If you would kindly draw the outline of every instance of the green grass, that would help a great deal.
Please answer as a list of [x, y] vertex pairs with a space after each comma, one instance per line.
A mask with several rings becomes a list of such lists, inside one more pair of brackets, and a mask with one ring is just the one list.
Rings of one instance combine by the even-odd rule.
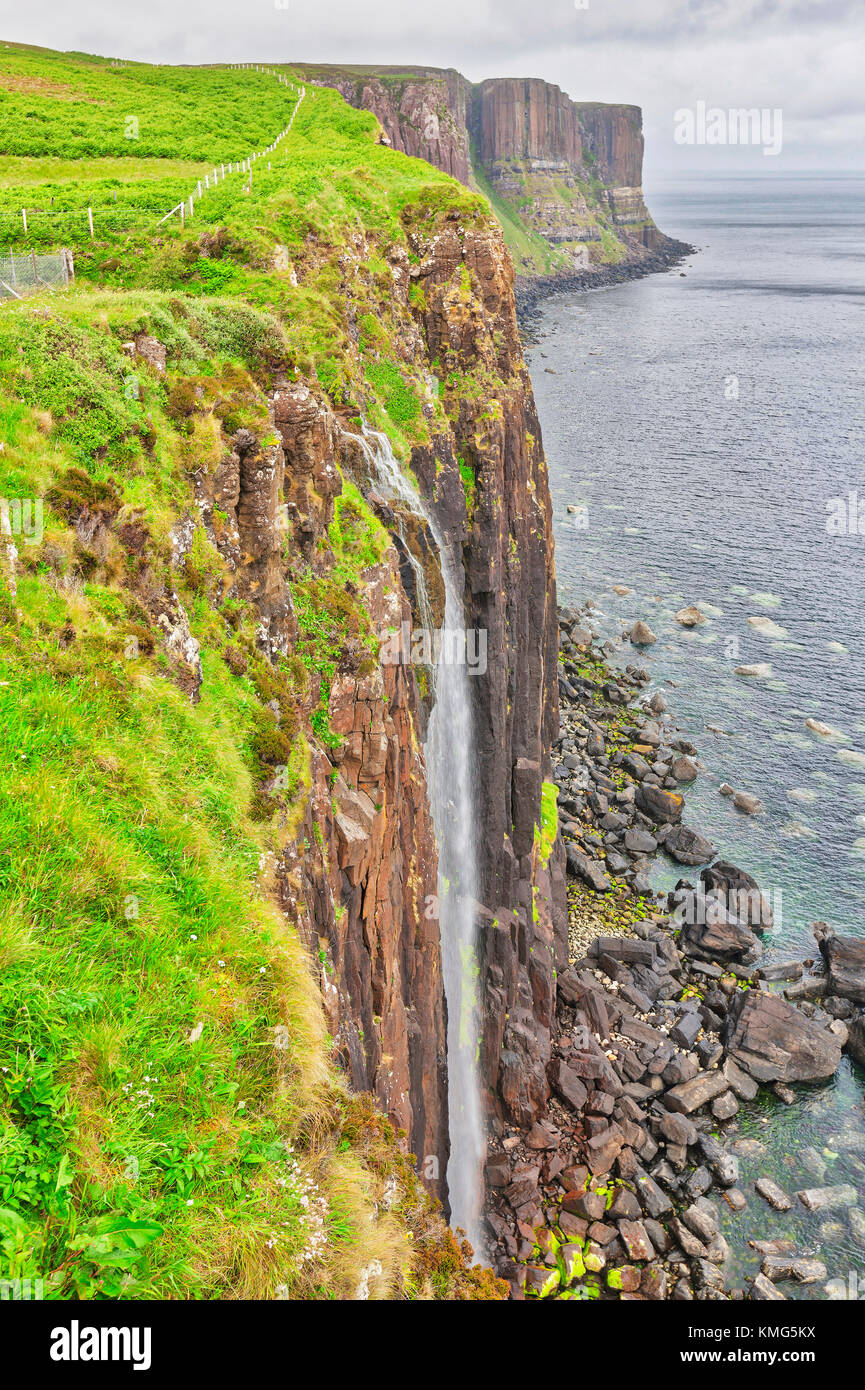
[[130, 181], [183, 178], [185, 188], [212, 169], [212, 164], [205, 161], [158, 158], [112, 157], [87, 159], [61, 158], [52, 155], [26, 157], [0, 156], [0, 189], [21, 188], [28, 203], [34, 195], [51, 197], [50, 184], [87, 184], [95, 182], [119, 189]]
[[[272, 863], [300, 833], [310, 784], [310, 745], [333, 745], [326, 698], [337, 669], [372, 670], [378, 645], [363, 600], [365, 574], [381, 562], [390, 539], [347, 476], [311, 566], [287, 534], [283, 556], [299, 629], [295, 650], [272, 666], [256, 649], [256, 611], [228, 593], [227, 565], [199, 523], [183, 566], [170, 565], [171, 529], [194, 508], [192, 478], [212, 475], [240, 426], [272, 440], [268, 401], [277, 373], [306, 377], [387, 430], [403, 455], [428, 431], [429, 392], [417, 364], [404, 359], [389, 256], [419, 226], [432, 235], [445, 216], [483, 222], [484, 202], [435, 170], [378, 145], [375, 121], [328, 90], [308, 89], [284, 157], [256, 170], [249, 195], [230, 179], [203, 198], [191, 224], [154, 226], [156, 214], [224, 151], [236, 157], [274, 138], [296, 96], [271, 78], [219, 69], [111, 68], [104, 59], [4, 48], [0, 98], [0, 237], [17, 251], [68, 245], [76, 257], [74, 286], [0, 307], [0, 497], [41, 499], [45, 531], [35, 545], [20, 539], [14, 576], [0, 551], [0, 880], [0, 1277], [42, 1277], [48, 1298], [193, 1297], [353, 1296], [363, 1267], [381, 1261], [374, 1292], [414, 1297], [501, 1297], [490, 1276], [470, 1274], [384, 1121], [357, 1108], [334, 1068], [310, 954], [275, 903]], [[168, 652], [147, 595], [176, 593], [200, 650], [203, 678], [197, 703], [189, 698], [193, 672]], [[128, 345], [143, 333], [165, 346], [166, 373], [154, 371]], [[140, 115], [134, 154], [122, 142], [122, 118]], [[390, 1214], [380, 1199], [396, 1173], [399, 1185]], [[20, 206], [31, 209], [29, 242], [21, 243]], [[97, 209], [94, 240], [81, 214]], [[273, 269], [278, 252], [297, 273]]]
[[75, 159], [111, 156], [206, 161], [236, 160], [268, 144], [287, 123], [297, 94], [263, 73], [215, 68], [156, 67], [135, 63], [113, 68], [109, 59], [75, 54], [59, 54], [12, 44], [3, 48], [0, 81], [0, 155], [47, 156]]

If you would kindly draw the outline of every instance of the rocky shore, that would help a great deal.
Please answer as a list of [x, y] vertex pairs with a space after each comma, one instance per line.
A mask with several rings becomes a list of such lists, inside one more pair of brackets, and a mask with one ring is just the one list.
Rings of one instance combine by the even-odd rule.
[[[634, 664], [614, 672], [591, 627], [590, 611], [560, 610], [560, 729], [554, 755], [560, 829], [567, 853], [570, 913], [569, 966], [557, 980], [557, 1025], [546, 1070], [552, 1096], [546, 1114], [525, 1131], [506, 1128], [491, 1141], [486, 1173], [493, 1264], [517, 1298], [785, 1299], [784, 1284], [814, 1285], [811, 1298], [844, 1297], [814, 1251], [827, 1213], [865, 1253], [865, 1200], [851, 1183], [809, 1187], [789, 1194], [770, 1170], [747, 1184], [741, 1179], [739, 1157], [752, 1152], [756, 1141], [736, 1136], [738, 1111], [767, 1087], [782, 1102], [797, 1103], [792, 1084], [831, 1078], [844, 1051], [865, 1063], [865, 941], [837, 937], [824, 923], [812, 924], [819, 951], [812, 960], [762, 959], [773, 925], [773, 906], [749, 873], [719, 857], [707, 838], [686, 823], [683, 788], [700, 774], [697, 749], [676, 735], [660, 690], [648, 699], [649, 674]], [[814, 1220], [814, 1241], [749, 1239], [748, 1214], [756, 1201], [782, 1212], [795, 1205]], [[721, 1231], [721, 1203], [741, 1221], [741, 1237], [762, 1260], [745, 1288], [728, 1282], [729, 1247]], [[652, 858], [661, 851], [690, 871], [669, 894], [654, 893], [647, 877]], [[822, 1181], [827, 1167], [815, 1152], [814, 1173]]]
[[669, 237], [659, 236], [659, 245], [649, 254], [633, 255], [617, 264], [601, 265], [578, 271], [564, 271], [544, 276], [518, 276], [515, 282], [515, 295], [519, 325], [524, 338], [529, 342], [535, 335], [540, 305], [554, 294], [583, 291], [607, 287], [670, 269], [689, 256], [696, 253], [697, 248]]

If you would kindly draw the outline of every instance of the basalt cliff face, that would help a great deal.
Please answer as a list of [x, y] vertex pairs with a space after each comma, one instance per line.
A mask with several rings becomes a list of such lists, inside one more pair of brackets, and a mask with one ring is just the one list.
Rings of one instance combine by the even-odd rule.
[[639, 107], [574, 101], [558, 87], [539, 79], [495, 78], [474, 85], [452, 70], [416, 69], [382, 70], [309, 69], [311, 80], [334, 85], [351, 104], [372, 111], [381, 123], [384, 139], [395, 148], [424, 159], [487, 194], [501, 223], [518, 272], [529, 276], [580, 272], [602, 275], [610, 266], [635, 265], [673, 252], [676, 246], [657, 229], [646, 207], [642, 191], [643, 134]]
[[[387, 248], [389, 343], [405, 379], [423, 383], [426, 439], [413, 445], [407, 463], [460, 577], [466, 628], [484, 635], [486, 666], [470, 679], [475, 746], [474, 791], [479, 878], [476, 912], [482, 1103], [488, 1125], [529, 1124], [546, 1107], [557, 970], [567, 960], [563, 848], [540, 837], [542, 794], [558, 724], [556, 592], [546, 462], [516, 321], [513, 268], [499, 226], [490, 218], [456, 212], [407, 219], [406, 242]], [[313, 744], [303, 816], [275, 866], [279, 903], [316, 959], [327, 1020], [337, 1056], [354, 1089], [372, 1092], [411, 1146], [428, 1187], [447, 1204], [448, 1130], [446, 1016], [437, 892], [437, 862], [424, 743], [430, 696], [420, 668], [366, 655], [349, 644], [342, 652], [326, 699], [330, 745]], [[330, 533], [346, 476], [355, 480], [391, 536], [382, 561], [360, 572], [352, 588], [375, 634], [423, 626], [417, 590], [419, 565], [438, 624], [442, 606], [441, 558], [428, 528], [383, 495], [358, 436], [314, 381], [278, 377], [268, 405], [278, 443], [264, 449], [248, 431], [240, 431], [225, 462], [197, 488], [196, 503], [209, 537], [232, 569], [234, 590], [256, 607], [260, 648], [272, 659], [294, 651], [298, 624], [291, 602], [291, 578], [303, 571], [328, 577]], [[359, 317], [354, 303], [378, 248], [359, 232], [338, 266], [353, 334]], [[301, 714], [310, 720], [321, 689], [312, 681]]]

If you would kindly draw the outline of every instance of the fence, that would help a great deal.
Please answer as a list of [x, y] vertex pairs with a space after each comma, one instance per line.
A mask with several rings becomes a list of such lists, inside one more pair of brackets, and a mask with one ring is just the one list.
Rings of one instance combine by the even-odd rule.
[[0, 254], [0, 299], [14, 298], [19, 299], [35, 291], [66, 286], [74, 276], [72, 253], [65, 249], [53, 254], [37, 255], [33, 252], [15, 255], [11, 250], [8, 256]]
[[[265, 150], [256, 152], [239, 162], [230, 162], [227, 167], [224, 163], [205, 176], [204, 184], [199, 178], [196, 188], [160, 219], [156, 226], [179, 214], [181, 224], [193, 217], [195, 203], [212, 187], [216, 187], [221, 177], [224, 182], [226, 174], [239, 173], [249, 174], [249, 178], [243, 189], [244, 194], [251, 190], [253, 168], [257, 160], [275, 152], [276, 148], [290, 132], [296, 115], [305, 94], [305, 87], [301, 86], [288, 124]], [[237, 69], [252, 69], [277, 78], [280, 84], [288, 86], [292, 85], [285, 76], [272, 69], [249, 64], [229, 65]], [[92, 211], [88, 209], [91, 238], [94, 234], [93, 229]]]

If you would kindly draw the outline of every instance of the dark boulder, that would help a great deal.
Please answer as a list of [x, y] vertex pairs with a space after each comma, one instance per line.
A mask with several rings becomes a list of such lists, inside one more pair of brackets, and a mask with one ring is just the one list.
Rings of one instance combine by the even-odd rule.
[[701, 893], [679, 888], [670, 897], [673, 920], [681, 926], [680, 947], [689, 957], [709, 962], [754, 959], [761, 945], [753, 932], [725, 910], [722, 901], [713, 895], [707, 896]]
[[684, 805], [684, 799], [680, 794], [647, 784], [638, 787], [635, 799], [637, 807], [656, 824], [676, 823], [680, 821]]
[[548, 1070], [549, 1081], [553, 1089], [560, 1098], [577, 1113], [581, 1112], [586, 1102], [588, 1095], [588, 1089], [575, 1070], [567, 1065], [562, 1059], [556, 1059], [550, 1063]]
[[730, 1002], [722, 1037], [725, 1046], [736, 1062], [758, 1081], [807, 1081], [827, 1078], [835, 1072], [841, 1057], [841, 1042], [832, 1032], [776, 995], [747, 990], [736, 992]]
[[604, 870], [604, 866], [599, 860], [593, 859], [577, 850], [573, 845], [568, 845], [566, 849], [567, 866], [572, 875], [580, 878], [597, 892], [607, 892], [611, 886], [610, 880]]
[[865, 1012], [861, 1012], [848, 1024], [848, 1036], [846, 1049], [852, 1058], [865, 1068]]
[[769, 902], [762, 893], [756, 879], [728, 861], [718, 860], [714, 864], [702, 870], [700, 876], [707, 894], [712, 893], [722, 895], [729, 914], [745, 925], [769, 931], [774, 923], [773, 911]]
[[837, 936], [832, 928], [823, 923], [814, 923], [814, 932], [828, 972], [830, 994], [851, 1000], [856, 1003], [865, 1004], [865, 940]]
[[678, 862], [688, 865], [705, 864], [715, 856], [716, 850], [708, 840], [698, 832], [684, 825], [675, 825], [664, 840], [664, 850]]

